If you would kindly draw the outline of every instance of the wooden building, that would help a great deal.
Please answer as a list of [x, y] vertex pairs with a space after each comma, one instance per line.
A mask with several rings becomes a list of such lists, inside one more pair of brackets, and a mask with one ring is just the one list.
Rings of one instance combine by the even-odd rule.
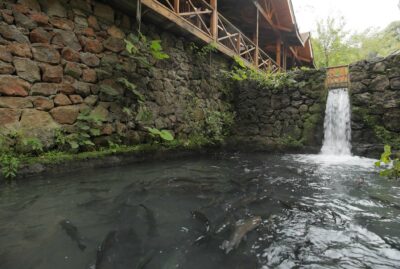
[[313, 54], [309, 33], [300, 34], [297, 25], [291, 0], [137, 0], [141, 5], [140, 13], [150, 17], [162, 25], [168, 25], [168, 27], [178, 27], [182, 31], [186, 32], [207, 43], [213, 43], [219, 51], [231, 57], [235, 55], [240, 56], [246, 64], [268, 72], [276, 72], [302, 66], [314, 67]]

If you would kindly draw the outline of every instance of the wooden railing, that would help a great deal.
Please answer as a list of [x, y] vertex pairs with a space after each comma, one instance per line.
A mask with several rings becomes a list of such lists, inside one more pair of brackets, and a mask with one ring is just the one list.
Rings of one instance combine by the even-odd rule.
[[348, 88], [349, 84], [349, 74], [348, 67], [349, 66], [345, 65], [344, 66], [340, 66], [332, 67], [327, 68], [326, 86], [328, 89], [341, 88]]
[[[189, 25], [187, 29], [200, 36], [204, 40], [208, 42], [214, 42], [217, 48], [221, 51], [231, 56], [235, 55], [239, 56], [244, 60], [245, 64], [266, 72], [273, 73], [280, 71], [281, 69], [277, 63], [265, 52], [258, 47], [253, 41], [246, 36], [236, 27], [217, 11], [213, 4], [216, 0], [209, 0], [209, 2], [202, 0], [186, 0], [182, 1], [166, 0], [142, 0], [143, 4], [171, 20], [176, 22], [183, 27], [185, 27], [177, 18], [183, 19]], [[158, 5], [161, 5], [168, 10], [171, 14], [167, 14], [164, 9], [159, 9]], [[169, 16], [172, 14], [178, 17]], [[191, 28], [194, 27], [196, 31]]]

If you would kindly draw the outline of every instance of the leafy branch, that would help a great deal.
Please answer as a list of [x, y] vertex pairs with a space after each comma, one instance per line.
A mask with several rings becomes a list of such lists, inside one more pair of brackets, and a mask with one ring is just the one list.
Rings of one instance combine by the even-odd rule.
[[156, 128], [146, 127], [144, 128], [149, 132], [151, 136], [155, 137], [159, 137], [163, 140], [168, 141], [172, 141], [174, 140], [174, 136], [167, 130], [160, 130]]

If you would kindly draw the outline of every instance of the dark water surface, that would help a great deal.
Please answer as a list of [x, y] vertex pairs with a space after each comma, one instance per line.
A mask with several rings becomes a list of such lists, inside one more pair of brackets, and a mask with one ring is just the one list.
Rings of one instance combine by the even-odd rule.
[[[86, 171], [53, 178], [39, 178], [11, 186], [2, 186], [0, 190], [0, 269], [11, 269], [117, 268], [128, 269], [144, 268], [159, 269], [186, 268], [190, 269], [299, 268], [400, 268], [400, 183], [379, 177], [373, 167], [373, 160], [357, 158], [339, 159], [317, 156], [291, 155], [239, 154], [168, 161]], [[231, 239], [240, 239], [237, 248], [231, 244], [233, 250], [221, 249], [231, 243]], [[239, 236], [233, 238], [234, 231], [239, 228], [249, 228]]]

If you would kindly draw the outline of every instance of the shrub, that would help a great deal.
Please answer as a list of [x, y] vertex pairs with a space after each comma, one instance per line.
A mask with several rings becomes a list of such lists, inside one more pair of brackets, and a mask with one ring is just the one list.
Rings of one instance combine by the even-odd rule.
[[380, 167], [385, 166], [386, 168], [380, 171], [380, 175], [385, 177], [399, 179], [400, 177], [400, 159], [398, 158], [391, 158], [392, 154], [391, 148], [389, 145], [385, 145], [384, 148], [384, 152], [383, 152], [379, 161], [374, 164], [378, 167]]

